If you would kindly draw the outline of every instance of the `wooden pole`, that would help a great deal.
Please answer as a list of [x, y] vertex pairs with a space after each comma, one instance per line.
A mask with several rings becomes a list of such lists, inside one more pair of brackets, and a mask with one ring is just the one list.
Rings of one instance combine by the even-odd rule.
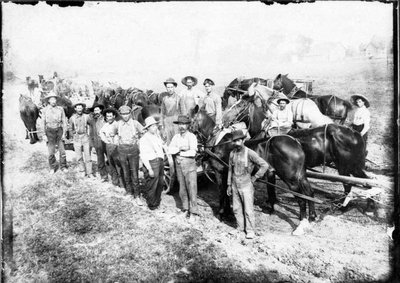
[[354, 184], [364, 186], [378, 187], [388, 189], [393, 189], [394, 185], [392, 182], [390, 182], [379, 180], [368, 179], [353, 177], [338, 175], [334, 175], [330, 174], [307, 171], [307, 177], [319, 179], [332, 181], [345, 183], [350, 184]]

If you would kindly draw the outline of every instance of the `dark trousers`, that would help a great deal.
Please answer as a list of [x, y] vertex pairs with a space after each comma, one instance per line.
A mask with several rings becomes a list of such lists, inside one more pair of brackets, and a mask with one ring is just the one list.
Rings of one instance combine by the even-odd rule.
[[[361, 133], [361, 132], [364, 128], [364, 124], [359, 125], [355, 125], [353, 124], [352, 123], [351, 128], [354, 130], [360, 133]], [[366, 133], [362, 137], [364, 141], [364, 151], [367, 153], [366, 149], [367, 145], [368, 136], [368, 132]]]
[[127, 192], [134, 195], [134, 197], [139, 197], [139, 180], [138, 176], [139, 164], [139, 148], [137, 144], [133, 145], [118, 145], [118, 158], [120, 162], [123, 171], [126, 188]]
[[100, 142], [102, 143], [97, 143], [96, 142], [95, 147], [97, 158], [97, 170], [101, 177], [101, 179], [107, 180], [108, 178], [108, 176], [106, 164], [105, 160], [106, 156], [106, 146], [104, 142]]
[[109, 172], [111, 176], [113, 185], [118, 185], [120, 180], [123, 176], [122, 168], [118, 159], [118, 146], [113, 144], [106, 144], [106, 149], [109, 165]]
[[154, 173], [154, 177], [152, 178], [149, 176], [148, 171], [144, 166], [143, 168], [147, 190], [147, 201], [149, 208], [156, 208], [160, 205], [161, 199], [161, 195], [163, 190], [164, 182], [164, 160], [161, 158], [157, 158], [149, 161], [151, 167]]
[[67, 167], [66, 160], [66, 155], [64, 146], [64, 142], [62, 140], [63, 129], [61, 127], [59, 128], [47, 128], [45, 131], [47, 138], [48, 142], [47, 143], [49, 156], [48, 161], [49, 159], [49, 164], [51, 169], [55, 169], [56, 167], [56, 160], [55, 156], [56, 146], [57, 144], [60, 156], [60, 168], [65, 168]]
[[183, 210], [188, 210], [194, 214], [198, 214], [197, 199], [197, 173], [196, 168], [197, 170], [195, 159], [191, 158], [177, 157], [176, 162], [176, 170], [177, 176], [179, 183], [180, 188], [179, 193], [182, 202]]

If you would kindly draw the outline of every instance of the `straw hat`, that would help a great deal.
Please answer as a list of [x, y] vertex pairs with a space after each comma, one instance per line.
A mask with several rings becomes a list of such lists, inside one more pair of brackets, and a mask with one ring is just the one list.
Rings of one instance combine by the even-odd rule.
[[172, 78], [168, 78], [164, 83], [165, 86], [170, 83], [174, 85], [176, 87], [177, 86], [177, 82]]
[[83, 108], [86, 108], [86, 104], [84, 102], [80, 101], [77, 102], [73, 104], [73, 108], [74, 108], [79, 105], [82, 105]]
[[155, 118], [151, 116], [145, 119], [145, 125], [144, 127], [145, 129], [151, 126], [152, 125], [160, 123], [158, 122], [154, 119]]
[[197, 78], [196, 78], [192, 76], [187, 76], [183, 78], [182, 78], [181, 82], [183, 82], [181, 83], [187, 86], [187, 80], [190, 79], [193, 81], [193, 85], [194, 87], [197, 83]]
[[121, 106], [119, 109], [119, 113], [122, 114], [130, 114], [132, 110], [131, 109], [129, 106], [124, 105], [125, 106]]
[[363, 100], [365, 105], [367, 108], [370, 107], [370, 104], [368, 100], [364, 95], [358, 94], [356, 95], [351, 96], [352, 102], [355, 105], [357, 105], [356, 102], [357, 99], [361, 99]]
[[54, 97], [58, 100], [60, 98], [57, 94], [56, 95], [54, 91], [50, 91], [44, 99], [47, 100], [52, 97]]

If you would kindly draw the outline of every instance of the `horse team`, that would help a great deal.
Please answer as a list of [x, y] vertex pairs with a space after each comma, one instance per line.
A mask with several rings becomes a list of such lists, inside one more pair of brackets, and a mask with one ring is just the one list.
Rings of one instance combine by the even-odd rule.
[[[365, 163], [365, 144], [360, 134], [343, 125], [352, 106], [350, 102], [341, 99], [335, 96], [311, 96], [300, 89], [285, 75], [278, 75], [273, 82], [272, 87], [270, 81], [258, 78], [240, 80], [236, 79], [229, 84], [222, 97], [222, 107], [225, 111], [221, 121], [224, 127], [216, 126], [215, 117], [211, 117], [204, 108], [196, 107], [188, 113], [191, 119], [191, 129], [198, 139], [202, 164], [213, 170], [220, 194], [220, 215], [231, 213], [230, 202], [226, 193], [229, 155], [232, 150], [232, 133], [226, 128], [238, 122], [244, 122], [250, 137], [244, 144], [253, 150], [275, 168], [274, 174], [265, 174], [264, 179], [267, 186], [269, 208], [272, 213], [277, 200], [275, 192], [276, 175], [293, 191], [312, 198], [314, 193], [306, 177], [306, 169], [320, 165], [327, 166], [334, 164], [340, 175], [352, 175], [356, 177], [368, 178], [364, 171]], [[116, 109], [123, 105], [128, 105], [132, 110], [131, 116], [143, 124], [145, 119], [152, 116], [158, 121], [163, 119], [162, 103], [168, 93], [156, 93], [135, 88], [123, 89], [119, 87], [103, 86], [93, 81], [92, 86], [95, 97], [95, 102], [103, 104], [105, 108], [112, 107]], [[294, 119], [297, 125], [305, 124], [308, 129], [292, 130], [285, 135], [270, 136], [265, 123], [276, 105], [276, 100], [283, 96], [291, 99]], [[38, 107], [29, 99], [21, 95], [20, 100], [20, 113], [32, 143], [37, 141], [36, 119], [40, 116]], [[308, 220], [315, 220], [316, 215], [313, 201], [297, 197], [300, 208], [300, 221], [307, 220], [306, 208], [308, 203], [309, 213]], [[64, 93], [61, 103], [68, 118], [73, 114], [72, 103]], [[30, 91], [36, 87], [35, 82], [27, 79], [28, 87]], [[351, 185], [345, 184], [345, 193], [350, 192]], [[337, 120], [340, 124], [334, 124], [332, 120]], [[45, 87], [52, 88], [48, 82]]]

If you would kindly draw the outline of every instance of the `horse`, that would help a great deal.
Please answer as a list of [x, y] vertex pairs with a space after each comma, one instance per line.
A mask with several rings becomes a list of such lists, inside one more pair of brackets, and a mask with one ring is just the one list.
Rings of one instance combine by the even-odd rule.
[[[285, 135], [281, 135], [266, 139], [262, 138], [255, 141], [253, 140], [245, 142], [246, 146], [253, 150], [275, 168], [277, 173], [267, 174], [262, 178], [267, 180], [267, 187], [269, 207], [270, 212], [274, 213], [274, 205], [277, 201], [275, 192], [276, 174], [292, 191], [301, 193], [307, 196], [313, 197], [314, 193], [306, 177], [305, 156], [304, 152], [299, 142], [290, 136]], [[225, 214], [230, 211], [229, 200], [226, 193], [229, 155], [233, 149], [232, 140], [232, 136], [229, 132], [215, 145], [218, 134], [215, 130], [215, 123], [205, 110], [196, 107], [191, 115], [192, 117], [191, 129], [196, 135], [202, 147], [206, 149], [205, 153], [208, 157], [208, 161], [216, 177], [217, 183], [219, 189], [220, 207], [219, 214]], [[300, 208], [300, 225], [293, 234], [302, 233], [303, 225], [308, 222], [306, 213], [307, 203], [304, 199], [296, 197]], [[313, 222], [316, 218], [314, 203], [308, 200], [309, 216], [309, 220]]]
[[[327, 125], [309, 129], [290, 130], [287, 134], [297, 139], [301, 144], [306, 156], [306, 167], [311, 168], [321, 165], [325, 166], [334, 163], [339, 175], [348, 176], [352, 175], [361, 178], [369, 178], [364, 171], [365, 165], [364, 141], [360, 134], [345, 126], [334, 124], [327, 124]], [[264, 127], [261, 122], [266, 118], [262, 108], [254, 106], [252, 102], [248, 100], [242, 100], [242, 102], [237, 104], [225, 113], [223, 119], [223, 124], [228, 125], [240, 121], [244, 122], [248, 125], [249, 133], [252, 138], [257, 138], [265, 134]], [[351, 189], [351, 184], [343, 183], [345, 194], [349, 193]]]
[[235, 101], [239, 100], [241, 95], [246, 92], [253, 82], [257, 82], [261, 85], [267, 86], [273, 83], [272, 82], [272, 81], [256, 77], [255, 78], [245, 79], [237, 78], [232, 81], [225, 89], [222, 99], [222, 109], [225, 110], [228, 105], [228, 101], [231, 96], [237, 100]]
[[313, 96], [308, 94], [302, 90], [297, 88], [296, 84], [291, 80], [289, 79], [287, 74], [283, 75], [279, 74], [274, 80], [273, 85], [274, 90], [280, 90], [291, 99], [302, 98], [309, 98], [313, 100], [323, 114], [329, 117], [333, 120], [339, 122], [339, 124], [343, 125], [346, 119], [349, 112], [352, 108], [352, 104], [348, 101], [340, 98], [334, 95]]
[[26, 128], [26, 139], [30, 139], [30, 144], [33, 144], [40, 140], [39, 139], [37, 135], [36, 121], [40, 115], [40, 113], [39, 108], [34, 104], [31, 98], [20, 94], [19, 101], [19, 106], [20, 116]]

